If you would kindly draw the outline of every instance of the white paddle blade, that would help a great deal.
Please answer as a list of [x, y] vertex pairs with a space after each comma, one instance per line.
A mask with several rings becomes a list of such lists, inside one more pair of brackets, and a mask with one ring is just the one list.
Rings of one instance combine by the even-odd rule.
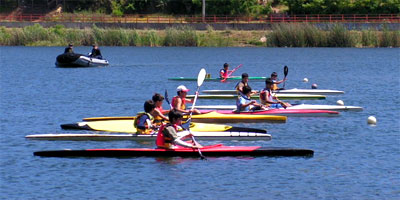
[[206, 75], [206, 70], [203, 68], [202, 68], [199, 73], [198, 75], [197, 82], [197, 86], [200, 87], [203, 83], [205, 79]]

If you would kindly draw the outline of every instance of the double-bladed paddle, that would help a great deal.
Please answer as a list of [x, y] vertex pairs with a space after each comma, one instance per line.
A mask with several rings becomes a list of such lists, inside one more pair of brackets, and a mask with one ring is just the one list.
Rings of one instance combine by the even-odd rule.
[[[195, 105], [199, 92], [200, 87], [203, 83], [206, 76], [206, 71], [203, 67], [198, 74], [197, 83], [197, 89], [195, 95], [195, 97], [193, 101], [192, 108], [190, 112], [190, 117], [189, 115], [188, 121], [190, 122]], [[202, 159], [206, 159], [203, 155], [200, 149], [198, 147], [197, 149], [201, 158]], [[197, 145], [198, 144], [195, 139], [193, 135], [192, 136], [193, 143]], [[188, 129], [190, 133], [190, 129]]]

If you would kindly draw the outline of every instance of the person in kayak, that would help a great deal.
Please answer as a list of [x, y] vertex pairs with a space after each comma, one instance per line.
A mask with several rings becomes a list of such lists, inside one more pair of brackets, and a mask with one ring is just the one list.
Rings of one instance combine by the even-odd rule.
[[[272, 92], [275, 84], [273, 80], [271, 78], [267, 78], [265, 82], [266, 86], [263, 90], [260, 91], [260, 100], [261, 104], [266, 106], [269, 108], [286, 108], [292, 106], [290, 103], [288, 103], [281, 101], [274, 96]], [[274, 99], [276, 100], [278, 101], [274, 101]]]
[[[248, 83], [248, 77], [249, 77], [247, 73], [243, 73], [242, 76], [242, 80], [238, 83], [236, 84], [235, 88], [238, 93], [239, 96], [244, 94], [243, 88], [246, 86], [250, 87]], [[258, 92], [255, 91], [251, 91], [250, 96]]]
[[248, 86], [244, 86], [243, 88], [243, 92], [241, 95], [240, 93], [236, 103], [237, 107], [237, 110], [238, 112], [243, 111], [249, 111], [262, 110], [266, 109], [264, 108], [266, 107], [258, 103], [254, 100], [251, 100], [251, 95], [252, 89]]
[[229, 70], [229, 65], [228, 63], [224, 63], [223, 67], [224, 68], [220, 70], [219, 77], [222, 79], [228, 78], [228, 74], [233, 71], [231, 70]]
[[284, 78], [283, 80], [279, 80], [278, 82], [277, 76], [278, 78], [278, 74], [275, 72], [274, 71], [271, 75], [270, 79], [272, 80], [274, 84], [273, 85], [272, 91], [273, 90], [282, 90], [285, 88], [279, 88], [278, 85], [279, 84], [284, 82], [288, 79]]
[[[193, 103], [194, 99], [186, 99], [187, 92], [190, 90], [183, 85], [181, 85], [177, 87], [177, 96], [173, 97], [172, 100], [172, 108], [175, 109], [180, 112], [186, 114], [190, 114], [191, 110], [186, 110], [186, 103]], [[193, 113], [196, 114], [200, 114], [200, 111], [196, 109], [193, 109]]]
[[163, 125], [159, 128], [158, 134], [156, 140], [156, 144], [158, 148], [162, 148], [173, 149], [178, 148], [178, 146], [186, 147], [191, 148], [202, 148], [202, 145], [193, 141], [188, 142], [184, 141], [187, 138], [192, 137], [192, 134], [188, 131], [179, 131], [182, 130], [181, 125], [183, 116], [182, 113], [174, 109], [169, 112], [168, 116], [170, 120], [170, 123]]
[[134, 121], [134, 126], [137, 130], [137, 134], [151, 134], [154, 130], [156, 127], [154, 123], [154, 119], [152, 115], [150, 114], [154, 111], [155, 107], [155, 103], [151, 100], [147, 100], [144, 104], [144, 112], [139, 112], [136, 117]]
[[64, 53], [74, 53], [73, 50], [73, 44], [69, 44], [68, 47], [65, 48]]
[[150, 113], [154, 118], [154, 123], [159, 126], [160, 125], [161, 125], [163, 121], [168, 121], [168, 116], [167, 118], [164, 114], [168, 112], [168, 111], [163, 110], [162, 104], [163, 104], [164, 97], [160, 94], [159, 93], [155, 93], [152, 98], [152, 100], [155, 104], [155, 109]]
[[97, 45], [93, 45], [93, 47], [92, 51], [90, 55], [90, 57], [99, 59], [103, 59], [102, 58], [101, 52]]

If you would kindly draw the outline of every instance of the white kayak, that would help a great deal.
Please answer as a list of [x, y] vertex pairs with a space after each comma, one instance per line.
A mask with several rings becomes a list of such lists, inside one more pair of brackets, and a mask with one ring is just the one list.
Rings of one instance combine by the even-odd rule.
[[[295, 89], [276, 90], [275, 93], [286, 94], [306, 94], [325, 95], [331, 95], [344, 94], [344, 91], [335, 90], [321, 89], [301, 89], [293, 88]], [[221, 94], [237, 94], [236, 90], [203, 90], [202, 93], [209, 94], [216, 94], [214, 95]]]
[[[30, 139], [45, 140], [151, 140], [155, 141], [157, 134], [138, 134], [116, 133], [83, 133], [73, 134], [68, 133], [64, 134], [38, 134], [28, 135], [24, 137]], [[266, 133], [244, 132], [191, 132], [198, 140], [271, 140], [271, 135]], [[186, 135], [187, 131], [179, 132]]]
[[90, 67], [105, 66], [109, 65], [109, 64], [108, 60], [95, 58], [80, 54], [69, 53], [65, 53], [58, 56], [57, 55], [56, 62], [56, 66], [61, 67]]
[[[316, 110], [324, 110], [343, 111], [362, 111], [363, 109], [362, 107], [356, 106], [350, 106], [330, 105], [321, 105], [303, 104], [297, 104], [299, 105], [294, 105], [290, 107], [286, 108], [287, 109]], [[217, 110], [234, 110], [236, 109], [236, 105], [196, 105], [195, 108], [198, 109]]]

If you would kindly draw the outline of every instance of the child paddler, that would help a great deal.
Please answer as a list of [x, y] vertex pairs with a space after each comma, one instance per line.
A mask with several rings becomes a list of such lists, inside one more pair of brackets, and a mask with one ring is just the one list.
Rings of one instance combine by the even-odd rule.
[[278, 75], [276, 72], [273, 72], [270, 77], [270, 78], [273, 82], [273, 86], [272, 90], [282, 90], [285, 88], [280, 88], [279, 89], [278, 84], [285, 82], [287, 80], [286, 77], [282, 80], [279, 80], [277, 79]]
[[202, 146], [201, 145], [190, 140], [189, 142], [184, 141], [184, 139], [192, 137], [191, 133], [187, 131], [179, 131], [183, 129], [182, 128], [181, 125], [183, 116], [182, 113], [174, 109], [170, 111], [168, 115], [170, 120], [170, 123], [162, 125], [159, 129], [156, 141], [156, 145], [160, 148], [164, 148], [171, 149], [178, 148], [179, 146], [191, 148], [202, 148]]
[[265, 109], [265, 107], [254, 100], [251, 100], [251, 95], [252, 89], [248, 86], [244, 86], [243, 89], [243, 93], [240, 93], [236, 104], [237, 106], [237, 112], [244, 111], [250, 111], [261, 110]]
[[[180, 112], [186, 114], [188, 114], [192, 111], [190, 110], [186, 110], [186, 103], [193, 103], [194, 99], [186, 99], [187, 92], [190, 90], [183, 85], [181, 85], [177, 87], [177, 96], [173, 97], [172, 100], [171, 105], [172, 103], [172, 108], [175, 109]], [[200, 111], [196, 110], [198, 109], [193, 109], [193, 113], [196, 114], [200, 114]]]
[[[235, 88], [239, 96], [242, 94], [244, 94], [243, 91], [243, 87], [247, 86], [250, 87], [248, 83], [248, 79], [249, 77], [247, 73], [243, 73], [241, 77], [242, 77], [242, 78], [240, 82], [236, 84]], [[251, 91], [250, 96], [258, 92], [255, 91]]]
[[168, 116], [167, 118], [164, 114], [169, 112], [167, 110], [163, 110], [162, 104], [163, 104], [164, 97], [160, 94], [159, 93], [155, 93], [152, 98], [152, 99], [155, 104], [155, 109], [150, 113], [154, 118], [154, 123], [158, 126], [160, 126], [161, 125], [163, 121], [168, 121]]
[[229, 78], [228, 75], [231, 71], [232, 73], [232, 70], [229, 70], [229, 65], [228, 63], [224, 63], [223, 68], [224, 69], [221, 69], [219, 73], [219, 77], [222, 79], [227, 78]]
[[151, 116], [151, 112], [153, 112], [155, 108], [155, 105], [153, 101], [151, 100], [149, 100], [144, 103], [144, 112], [139, 112], [136, 117], [134, 121], [134, 126], [137, 130], [137, 134], [149, 134], [153, 133], [155, 128], [154, 119], [152, 115]]
[[274, 96], [273, 95], [273, 91], [272, 93], [275, 84], [273, 80], [271, 78], [267, 78], [265, 82], [266, 86], [264, 89], [260, 91], [260, 100], [261, 104], [266, 106], [269, 108], [286, 108], [292, 106], [291, 104], [281, 101]]

